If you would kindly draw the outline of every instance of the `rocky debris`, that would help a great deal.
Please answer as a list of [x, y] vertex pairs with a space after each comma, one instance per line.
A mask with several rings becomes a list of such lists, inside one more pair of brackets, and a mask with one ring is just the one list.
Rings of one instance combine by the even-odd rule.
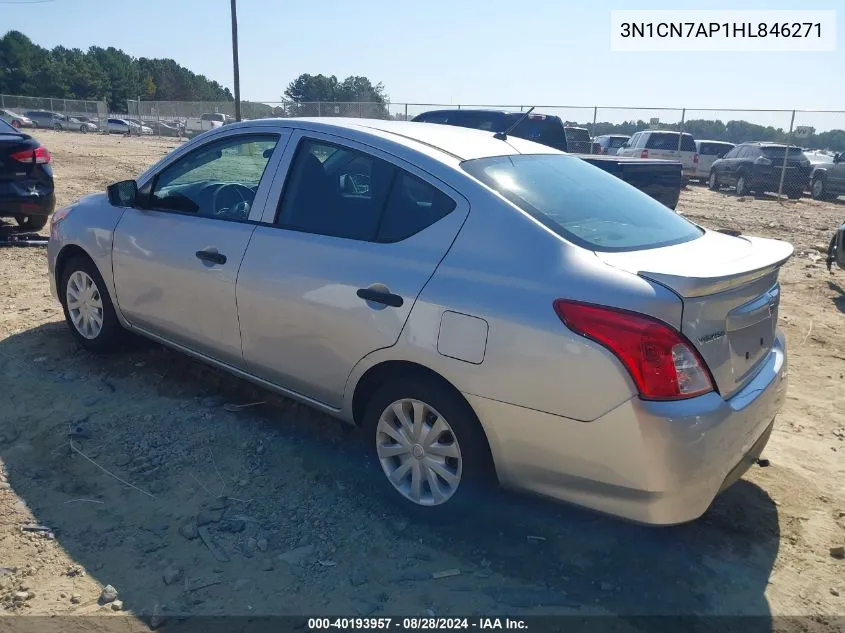
[[229, 501], [228, 497], [224, 496], [218, 496], [212, 501], [208, 504], [207, 509], [213, 511], [222, 511], [226, 509], [229, 505]]
[[836, 597], [840, 596], [840, 593], [838, 589], [832, 587], [830, 590], [831, 595], [836, 596]]
[[170, 567], [164, 572], [162, 577], [165, 584], [170, 585], [177, 583], [183, 579], [184, 573], [182, 569], [177, 567]]
[[574, 607], [578, 605], [563, 592], [546, 590], [541, 588], [536, 589], [497, 587], [486, 587], [481, 591], [499, 603], [512, 607], [525, 608], [545, 606]]
[[399, 519], [394, 521], [392, 525], [393, 529], [398, 533], [404, 532], [409, 525], [408, 521], [404, 519]]
[[229, 562], [229, 557], [225, 552], [212, 538], [207, 527], [198, 527], [198, 533], [203, 542], [218, 562]]
[[79, 565], [74, 564], [67, 567], [66, 572], [65, 570], [65, 575], [69, 577], [84, 577], [85, 573], [84, 569]]
[[830, 548], [830, 553], [831, 557], [835, 558], [840, 560], [845, 559], [845, 546], [837, 546]]
[[81, 596], [78, 594], [72, 594], [70, 597], [70, 602], [73, 604], [80, 604], [82, 600]]
[[314, 547], [311, 545], [304, 545], [278, 555], [277, 559], [282, 562], [292, 565], [300, 565], [314, 554]]
[[451, 577], [460, 575], [461, 573], [459, 569], [450, 569], [431, 573], [431, 577], [434, 579], [438, 579]]
[[99, 604], [106, 604], [112, 602], [117, 599], [118, 595], [117, 591], [114, 587], [110, 585], [106, 585], [103, 589], [99, 597]]
[[225, 402], [225, 399], [221, 396], [210, 396], [202, 399], [200, 403], [203, 407], [210, 408], [214, 408], [222, 406]]
[[256, 544], [257, 549], [262, 552], [266, 552], [268, 548], [268, 541], [267, 539], [262, 537], [262, 538], [257, 539]]
[[812, 248], [817, 251], [824, 254], [827, 254], [828, 250], [828, 245], [821, 243], [816, 243], [812, 245]]
[[199, 537], [197, 522], [193, 519], [191, 519], [182, 524], [179, 528], [179, 532], [185, 539], [189, 540], [193, 540]]
[[123, 608], [123, 602], [120, 600], [116, 600], [111, 603], [111, 609], [114, 611], [121, 611]]
[[367, 577], [365, 573], [362, 569], [358, 567], [354, 567], [351, 571], [349, 578], [350, 584], [353, 586], [360, 586], [366, 584], [368, 581]]
[[245, 528], [245, 521], [238, 519], [227, 519], [229, 520], [222, 521], [219, 526], [220, 530], [225, 532], [236, 533], [242, 532]]
[[31, 599], [36, 595], [30, 591], [18, 591], [13, 594], [13, 600], [16, 602], [24, 602]]
[[207, 509], [199, 512], [196, 518], [196, 523], [198, 527], [204, 526], [213, 523], [219, 523], [222, 519], [223, 513], [223, 509]]
[[155, 604], [151, 616], [150, 616], [148, 624], [151, 629], [155, 629], [159, 627], [166, 622], [167, 618], [164, 607], [158, 604]]
[[261, 567], [262, 571], [273, 571], [274, 567], [274, 563], [273, 563], [272, 559], [265, 559], [263, 562]]

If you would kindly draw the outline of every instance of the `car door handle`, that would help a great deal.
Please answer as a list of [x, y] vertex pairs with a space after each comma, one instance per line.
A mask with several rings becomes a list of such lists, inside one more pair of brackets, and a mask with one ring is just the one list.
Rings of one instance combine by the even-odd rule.
[[209, 250], [200, 250], [195, 253], [196, 257], [200, 260], [215, 264], [219, 264], [221, 265], [226, 263], [227, 257], [223, 254], [215, 251]]
[[403, 306], [403, 298], [400, 296], [386, 291], [378, 290], [371, 288], [362, 288], [357, 290], [357, 296], [362, 299], [373, 302], [378, 303], [397, 308]]

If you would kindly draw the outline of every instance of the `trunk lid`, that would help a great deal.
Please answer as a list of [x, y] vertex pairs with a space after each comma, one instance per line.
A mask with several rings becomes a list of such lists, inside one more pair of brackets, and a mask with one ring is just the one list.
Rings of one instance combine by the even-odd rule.
[[678, 245], [648, 250], [595, 254], [605, 263], [658, 283], [674, 291], [683, 301], [682, 317], [679, 329], [696, 348], [706, 363], [722, 396], [727, 398], [740, 389], [751, 379], [772, 348], [775, 339], [780, 293], [778, 278], [780, 268], [793, 254], [793, 245], [777, 240], [742, 236], [734, 237], [707, 230], [701, 238]]

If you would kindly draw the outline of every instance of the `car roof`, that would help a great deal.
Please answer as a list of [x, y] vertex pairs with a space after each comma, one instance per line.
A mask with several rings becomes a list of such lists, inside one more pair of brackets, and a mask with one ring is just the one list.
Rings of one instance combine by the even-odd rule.
[[377, 139], [430, 155], [444, 162], [519, 154], [561, 154], [561, 152], [550, 147], [512, 136], [503, 141], [495, 138], [493, 132], [433, 123], [371, 119], [321, 117], [314, 118], [257, 119], [228, 125], [224, 129], [240, 127], [248, 128], [271, 122], [301, 129], [331, 134], [342, 132], [350, 139], [366, 143]]
[[[660, 133], [673, 134], [677, 134], [680, 132], [673, 130], [644, 130], [640, 132], [647, 133]], [[688, 132], [683, 132], [682, 135], [693, 136]]]
[[733, 143], [728, 141], [718, 140], [700, 139], [696, 139], [695, 142], [698, 143], [713, 143], [731, 145], [736, 145]]

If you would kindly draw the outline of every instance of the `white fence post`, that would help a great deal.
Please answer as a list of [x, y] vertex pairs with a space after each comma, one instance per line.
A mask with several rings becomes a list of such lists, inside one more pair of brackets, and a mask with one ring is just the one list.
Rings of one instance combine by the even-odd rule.
[[785, 178], [785, 174], [787, 159], [788, 155], [793, 132], [793, 128], [795, 117], [795, 110], [793, 110], [791, 116], [789, 131], [787, 137], [785, 150], [783, 160], [778, 191], [778, 196], [782, 195], [783, 186]]

